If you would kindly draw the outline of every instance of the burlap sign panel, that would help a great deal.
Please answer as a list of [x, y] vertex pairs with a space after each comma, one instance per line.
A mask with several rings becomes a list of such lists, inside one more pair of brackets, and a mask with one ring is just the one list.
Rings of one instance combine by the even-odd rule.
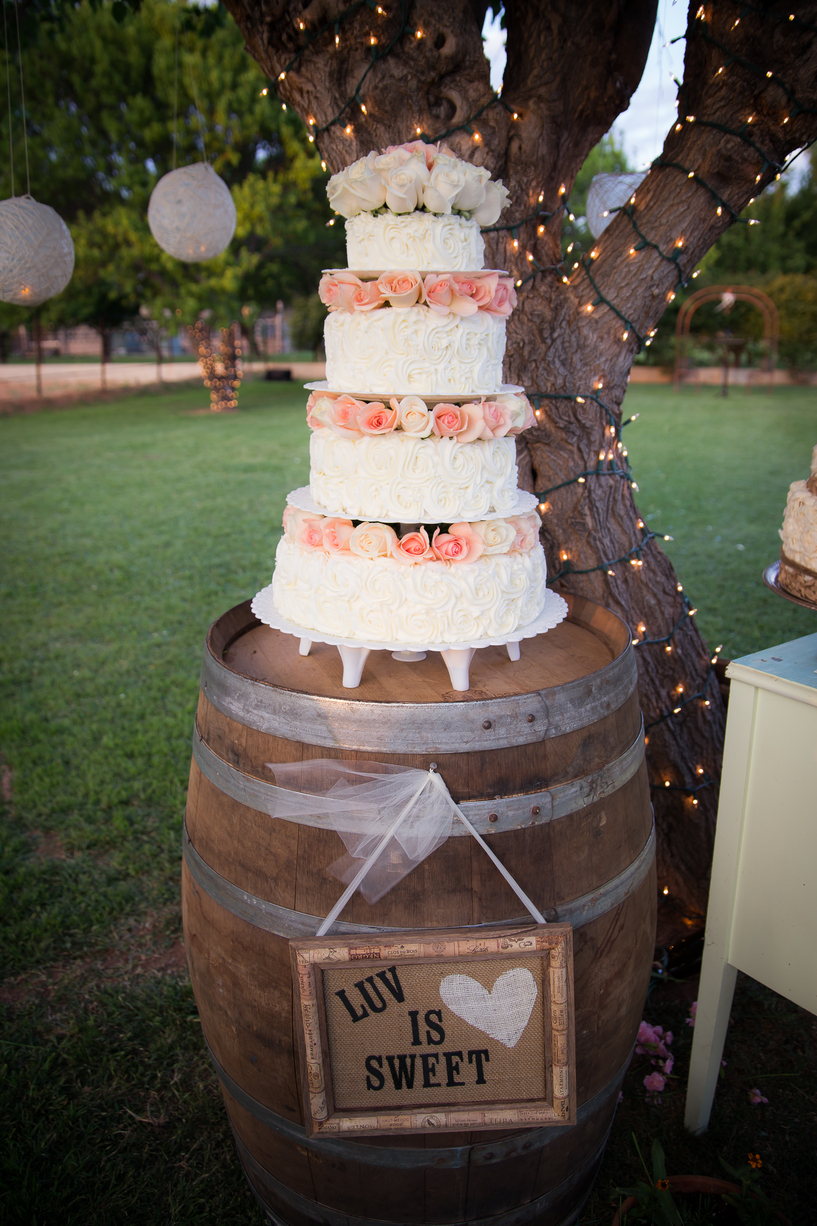
[[541, 958], [402, 964], [356, 964], [323, 970], [324, 1003], [335, 1109], [343, 1111], [404, 1107], [421, 1100], [430, 1106], [513, 1101], [539, 1101], [548, 1097], [545, 1016], [543, 1005]]

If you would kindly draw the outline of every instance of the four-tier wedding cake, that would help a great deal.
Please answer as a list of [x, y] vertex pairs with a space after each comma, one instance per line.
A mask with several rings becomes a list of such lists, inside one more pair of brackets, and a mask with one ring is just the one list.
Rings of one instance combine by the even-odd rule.
[[348, 269], [325, 272], [318, 291], [329, 312], [325, 325], [326, 382], [312, 386], [306, 409], [310, 438], [310, 486], [290, 493], [271, 585], [257, 595], [252, 607], [259, 619], [303, 638], [360, 647], [443, 651], [522, 639], [556, 624], [567, 611], [563, 601], [548, 590], [535, 496], [518, 490], [515, 435], [534, 424], [534, 412], [521, 389], [502, 385], [506, 319], [517, 302], [513, 281], [506, 273], [486, 270], [480, 227], [496, 223], [508, 194], [485, 170], [456, 158], [447, 148], [415, 142], [360, 159], [330, 180], [327, 191], [334, 209], [346, 217]]

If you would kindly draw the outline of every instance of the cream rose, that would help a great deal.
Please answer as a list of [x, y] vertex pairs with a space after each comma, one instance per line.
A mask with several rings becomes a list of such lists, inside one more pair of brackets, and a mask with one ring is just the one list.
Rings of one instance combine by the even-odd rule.
[[422, 157], [410, 157], [404, 164], [388, 171], [385, 178], [386, 190], [386, 206], [394, 213], [412, 213], [422, 204], [424, 188], [429, 179], [429, 172]]
[[358, 556], [366, 558], [389, 557], [393, 552], [393, 545], [398, 539], [393, 529], [387, 525], [379, 523], [361, 523], [352, 533], [349, 539], [349, 549]]
[[386, 191], [382, 176], [375, 166], [377, 155], [372, 152], [330, 178], [327, 188], [327, 194], [331, 207], [338, 213], [348, 218], [354, 216], [362, 211], [372, 211], [380, 207], [385, 203]]
[[518, 528], [509, 521], [497, 519], [488, 521], [479, 521], [470, 525], [473, 530], [484, 541], [484, 551], [486, 555], [500, 554], [509, 552], [515, 540]]
[[408, 270], [404, 271], [387, 272], [381, 275], [376, 284], [382, 297], [386, 299], [393, 308], [400, 309], [409, 308], [422, 299], [423, 289], [423, 282], [418, 272]]
[[328, 393], [321, 393], [312, 391], [306, 405], [307, 425], [314, 430], [331, 423], [332, 408], [335, 397]]
[[507, 205], [509, 198], [509, 193], [500, 180], [495, 181], [489, 180], [485, 185], [485, 200], [474, 210], [473, 217], [481, 227], [489, 227], [496, 223], [501, 213]]
[[390, 406], [397, 411], [399, 424], [404, 433], [423, 438], [431, 434], [433, 426], [432, 417], [424, 401], [419, 396], [406, 396], [401, 401], [391, 397]]
[[460, 406], [460, 412], [462, 419], [462, 424], [456, 436], [457, 442], [462, 443], [471, 442], [480, 438], [488, 440], [492, 437], [485, 421], [482, 403], [468, 403]]
[[485, 202], [486, 192], [486, 185], [490, 178], [490, 173], [486, 168], [466, 163], [464, 167], [464, 182], [462, 187], [453, 202], [453, 206], [457, 209], [464, 212], [472, 212]]
[[516, 434], [535, 425], [534, 411], [526, 396], [516, 394], [506, 393], [496, 397], [496, 402], [505, 406], [510, 414], [511, 424], [509, 433]]
[[511, 547], [512, 552], [530, 552], [538, 542], [539, 536], [540, 521], [537, 514], [533, 513], [527, 516], [511, 517], [504, 521], [514, 528], [515, 537]]
[[453, 202], [464, 187], [466, 179], [464, 165], [459, 159], [451, 158], [441, 154], [435, 160], [429, 179], [423, 190], [423, 203], [430, 212], [441, 214], [451, 214]]

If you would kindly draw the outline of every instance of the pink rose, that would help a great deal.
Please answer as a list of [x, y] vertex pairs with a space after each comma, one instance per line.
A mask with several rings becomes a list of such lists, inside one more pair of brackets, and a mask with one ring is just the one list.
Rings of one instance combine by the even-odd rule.
[[352, 273], [345, 270], [332, 274], [324, 274], [319, 283], [318, 293], [322, 303], [332, 311], [343, 309], [349, 311], [353, 310], [352, 300], [355, 293], [361, 286], [361, 281]]
[[495, 401], [483, 401], [481, 405], [486, 427], [492, 437], [497, 438], [503, 437], [509, 432], [512, 422], [511, 413], [507, 406]]
[[492, 435], [487, 427], [484, 415], [482, 403], [468, 403], [460, 406], [460, 410], [463, 420], [463, 424], [456, 437], [458, 442], [465, 443], [481, 438], [488, 440]]
[[322, 527], [323, 517], [306, 515], [297, 525], [294, 543], [303, 549], [311, 551], [320, 550], [324, 548]]
[[361, 283], [351, 294], [350, 305], [346, 309], [352, 311], [369, 311], [381, 307], [384, 300], [377, 281]]
[[457, 293], [460, 297], [472, 300], [478, 308], [485, 308], [490, 304], [494, 297], [498, 286], [499, 274], [493, 273], [483, 276], [465, 277], [461, 275], [453, 274], [453, 282]]
[[396, 534], [390, 526], [379, 523], [361, 523], [352, 533], [349, 538], [349, 549], [357, 555], [366, 558], [389, 557], [393, 552], [393, 547], [397, 539]]
[[435, 312], [442, 314], [452, 313], [462, 316], [469, 316], [475, 314], [478, 309], [476, 302], [471, 298], [458, 292], [453, 275], [449, 273], [441, 274], [429, 273], [424, 280], [423, 287], [426, 305]]
[[769, 1100], [761, 1094], [758, 1088], [754, 1088], [749, 1091], [749, 1100], [752, 1105], [768, 1104]]
[[357, 415], [357, 425], [363, 433], [369, 435], [384, 434], [395, 429], [398, 415], [396, 409], [387, 410], [382, 402], [372, 402], [365, 405]]
[[421, 527], [417, 530], [409, 533], [392, 543], [392, 554], [398, 561], [408, 564], [416, 564], [430, 560], [434, 557], [425, 528]]
[[435, 530], [432, 542], [432, 549], [435, 556], [441, 561], [454, 563], [475, 561], [484, 551], [484, 543], [480, 536], [476, 534], [468, 523], [462, 522], [451, 525], [449, 534], [441, 534], [439, 528]]
[[393, 308], [407, 308], [422, 300], [423, 286], [419, 273], [411, 271], [388, 272], [381, 275], [376, 284], [383, 298], [387, 299]]
[[389, 146], [384, 150], [384, 154], [398, 153], [404, 151], [410, 156], [414, 154], [423, 156], [425, 160], [427, 169], [431, 169], [439, 147], [435, 144], [428, 144], [419, 139], [411, 142], [407, 142], [401, 145]]
[[439, 403], [432, 409], [432, 432], [439, 437], [454, 437], [467, 425], [467, 417], [463, 413], [459, 406], [445, 403]]
[[505, 317], [509, 316], [517, 303], [517, 293], [511, 277], [497, 277], [497, 282], [492, 299], [482, 308], [490, 314]]
[[292, 543], [297, 543], [303, 523], [308, 520], [319, 523], [323, 518], [301, 510], [288, 503], [283, 515], [283, 526], [286, 539]]
[[674, 1056], [670, 1054], [664, 1061], [663, 1070], [664, 1073], [667, 1077], [671, 1074], [674, 1067]]
[[362, 437], [362, 432], [358, 427], [358, 414], [364, 411], [367, 406], [362, 402], [347, 394], [343, 394], [334, 401], [331, 407], [331, 416], [327, 423], [334, 432], [344, 438], [357, 439]]
[[659, 1093], [664, 1090], [666, 1083], [665, 1079], [659, 1072], [655, 1072], [643, 1078], [643, 1084], [650, 1093]]
[[306, 406], [307, 424], [313, 430], [329, 424], [331, 419], [332, 411], [332, 404], [335, 398], [334, 394], [313, 391], [310, 395]]
[[349, 552], [349, 540], [353, 531], [353, 521], [339, 518], [326, 518], [321, 522], [323, 547], [330, 553], [343, 552]]

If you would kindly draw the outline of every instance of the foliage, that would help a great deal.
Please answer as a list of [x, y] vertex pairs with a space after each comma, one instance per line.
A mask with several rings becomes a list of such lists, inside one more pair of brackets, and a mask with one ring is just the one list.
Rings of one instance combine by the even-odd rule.
[[[343, 236], [324, 226], [330, 216], [319, 158], [299, 119], [263, 91], [268, 84], [256, 62], [247, 55], [238, 29], [223, 7], [182, 6], [166, 0], [145, 0], [139, 11], [117, 16], [108, 3], [61, 7], [56, 21], [41, 12], [24, 49], [31, 194], [55, 208], [71, 228], [77, 255], [74, 279], [46, 313], [49, 322], [116, 325], [144, 303], [156, 319], [170, 311], [169, 331], [178, 331], [206, 308], [214, 309], [217, 322], [229, 324], [242, 310], [245, 327], [280, 298], [288, 300], [317, 278], [322, 267], [339, 263]], [[174, 98], [178, 23], [178, 112], [175, 163], [178, 167], [207, 155], [232, 192], [238, 214], [236, 235], [225, 253], [204, 264], [186, 265], [165, 254], [152, 239], [145, 217], [151, 190], [174, 163]], [[21, 110], [16, 65], [11, 62], [16, 192], [24, 190]], [[8, 161], [0, 166], [0, 197], [11, 194]], [[0, 123], [0, 147], [8, 141], [8, 117]], [[0, 90], [6, 91], [5, 67], [0, 65]]]
[[642, 1166], [647, 1177], [646, 1183], [642, 1180], [632, 1187], [615, 1189], [619, 1195], [625, 1197], [635, 1196], [639, 1204], [627, 1213], [627, 1219], [655, 1223], [659, 1226], [683, 1226], [683, 1221], [670, 1192], [663, 1149], [658, 1138], [654, 1140], [651, 1149], [652, 1172], [648, 1169], [637, 1140], [633, 1133], [633, 1141]]
[[[565, 218], [562, 233], [562, 249], [568, 269], [582, 252], [590, 251], [594, 241], [585, 219], [588, 193], [593, 177], [602, 173], [621, 173], [633, 171], [633, 167], [629, 164], [626, 153], [614, 130], [605, 136], [589, 154], [578, 173], [570, 192], [570, 206], [576, 220], [572, 222]], [[574, 244], [573, 250], [568, 257], [566, 250], [570, 243]]]
[[323, 328], [326, 317], [326, 309], [317, 294], [297, 298], [294, 303], [290, 323], [290, 334], [294, 348], [311, 350], [317, 353], [323, 341]]

